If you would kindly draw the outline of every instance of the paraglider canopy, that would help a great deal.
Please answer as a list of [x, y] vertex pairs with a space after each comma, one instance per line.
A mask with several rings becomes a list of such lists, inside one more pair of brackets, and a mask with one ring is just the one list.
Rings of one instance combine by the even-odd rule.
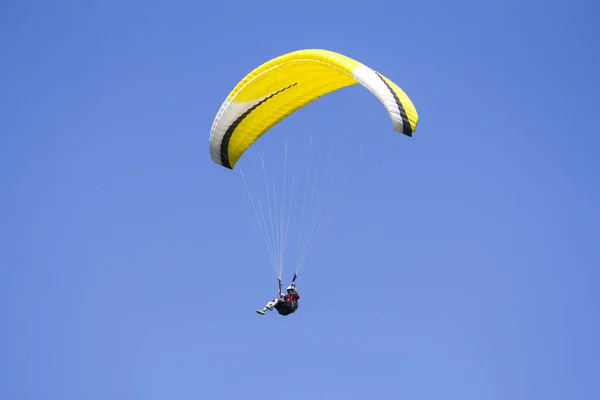
[[210, 135], [210, 154], [214, 162], [227, 168], [232, 169], [243, 154], [262, 134], [286, 117], [320, 97], [339, 89], [352, 85], [359, 84], [365, 87], [381, 101], [390, 116], [394, 129], [408, 136], [415, 132], [418, 121], [418, 114], [411, 100], [396, 84], [381, 74], [361, 63], [344, 55], [327, 50], [315, 49], [308, 49], [291, 52], [268, 61], [251, 72], [238, 83], [223, 103], [214, 120]]

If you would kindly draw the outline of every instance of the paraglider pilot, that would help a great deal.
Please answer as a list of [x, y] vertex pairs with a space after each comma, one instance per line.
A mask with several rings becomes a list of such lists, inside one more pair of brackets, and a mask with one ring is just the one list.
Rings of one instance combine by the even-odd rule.
[[287, 294], [284, 295], [281, 291], [281, 281], [279, 281], [279, 297], [273, 300], [266, 304], [265, 308], [255, 311], [259, 314], [264, 315], [267, 310], [272, 311], [274, 307], [280, 315], [285, 316], [289, 315], [293, 313], [297, 310], [299, 297], [295, 282], [293, 281], [290, 286], [286, 288]]

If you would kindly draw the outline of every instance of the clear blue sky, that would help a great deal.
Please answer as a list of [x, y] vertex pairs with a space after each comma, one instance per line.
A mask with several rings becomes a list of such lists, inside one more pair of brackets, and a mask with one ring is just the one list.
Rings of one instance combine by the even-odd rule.
[[[499, 1], [337, 2], [59, 1], [3, 2], [0, 8], [0, 398], [4, 400], [209, 399], [369, 399], [554, 400], [599, 398], [598, 377], [600, 229], [600, 141], [597, 128], [600, 81], [598, 5], [591, 1]], [[239, 209], [232, 183], [238, 177], [210, 161], [207, 137], [216, 111], [233, 85], [255, 66], [284, 52], [313, 47], [330, 49], [357, 58], [395, 80], [413, 99], [422, 119], [413, 138], [400, 137], [399, 156], [390, 158], [363, 190], [355, 190], [353, 209], [339, 218], [300, 275], [301, 306], [292, 317], [259, 316], [253, 311], [274, 295], [276, 281], [263, 252]], [[316, 102], [296, 121], [341, 132], [372, 123], [393, 136], [389, 120], [373, 97], [357, 88], [337, 96], [347, 118], [333, 117], [334, 101]], [[278, 131], [300, 129], [291, 123], [279, 126]]]

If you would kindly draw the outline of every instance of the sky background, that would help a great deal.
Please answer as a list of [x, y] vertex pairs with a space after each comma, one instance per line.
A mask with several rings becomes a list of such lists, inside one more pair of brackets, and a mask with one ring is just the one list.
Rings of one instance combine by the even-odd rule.
[[[600, 262], [600, 141], [597, 130], [600, 78], [598, 5], [591, 1], [508, 1], [328, 2], [68, 1], [2, 1], [0, 4], [0, 398], [4, 400], [209, 399], [459, 399], [463, 400], [600, 399], [599, 296], [596, 292]], [[213, 119], [225, 96], [244, 75], [266, 60], [293, 50], [316, 47], [337, 51], [368, 64], [399, 84], [414, 101], [421, 119], [413, 139], [398, 135], [397, 156], [388, 157], [331, 228], [297, 280], [301, 297], [299, 312], [289, 317], [253, 312], [276, 294], [276, 279], [236, 200], [239, 176], [211, 162], [207, 139]], [[356, 86], [313, 103], [299, 117], [277, 126], [277, 132], [370, 130], [395, 134], [382, 107], [367, 91]], [[332, 111], [342, 107], [342, 118]]]

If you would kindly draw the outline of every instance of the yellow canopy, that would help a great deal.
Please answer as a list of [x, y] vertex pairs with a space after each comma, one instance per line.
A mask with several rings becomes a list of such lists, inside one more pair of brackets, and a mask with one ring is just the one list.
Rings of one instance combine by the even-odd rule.
[[276, 124], [297, 110], [322, 96], [344, 87], [357, 84], [361, 84], [377, 97], [385, 107], [392, 121], [394, 129], [410, 137], [415, 132], [418, 121], [418, 114], [411, 100], [394, 82], [363, 64], [344, 55], [330, 51], [317, 49], [308, 49], [291, 52], [268, 61], [251, 72], [238, 83], [225, 100], [217, 114], [213, 123], [210, 135], [210, 153], [214, 162], [232, 170], [246, 150], [263, 134]]

